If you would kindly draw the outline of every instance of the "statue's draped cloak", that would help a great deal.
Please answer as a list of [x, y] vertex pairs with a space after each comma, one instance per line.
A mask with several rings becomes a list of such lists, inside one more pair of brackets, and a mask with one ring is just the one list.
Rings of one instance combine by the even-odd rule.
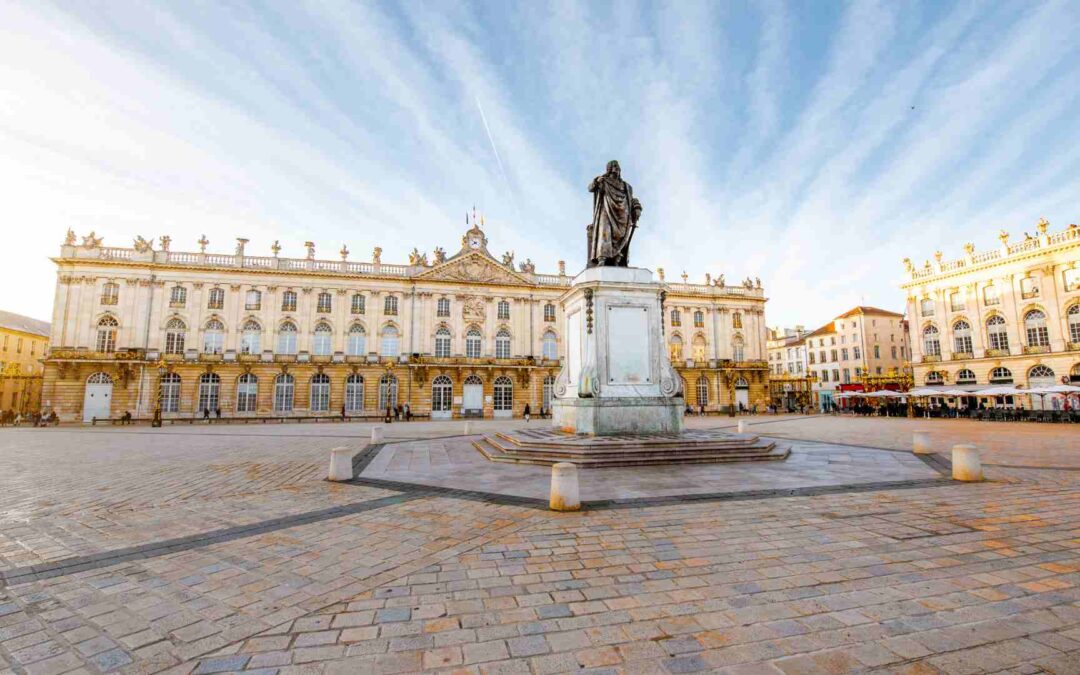
[[629, 242], [632, 225], [632, 188], [627, 182], [609, 175], [596, 178], [592, 186], [594, 198], [592, 249], [588, 252], [590, 261], [597, 261], [602, 259], [613, 260], [623, 252]]

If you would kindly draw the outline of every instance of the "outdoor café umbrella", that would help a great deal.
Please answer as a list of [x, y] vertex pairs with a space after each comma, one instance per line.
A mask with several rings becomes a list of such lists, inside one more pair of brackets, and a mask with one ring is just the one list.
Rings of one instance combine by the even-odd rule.
[[1020, 395], [1030, 393], [1026, 390], [1023, 390], [1007, 386], [1001, 386], [980, 390], [967, 394], [984, 397]]

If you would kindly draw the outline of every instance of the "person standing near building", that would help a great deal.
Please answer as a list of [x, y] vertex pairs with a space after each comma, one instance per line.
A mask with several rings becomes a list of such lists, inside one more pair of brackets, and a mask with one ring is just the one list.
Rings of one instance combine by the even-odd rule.
[[530, 421], [531, 411], [529, 403], [526, 403], [524, 407], [523, 414], [524, 418], [527, 423]]

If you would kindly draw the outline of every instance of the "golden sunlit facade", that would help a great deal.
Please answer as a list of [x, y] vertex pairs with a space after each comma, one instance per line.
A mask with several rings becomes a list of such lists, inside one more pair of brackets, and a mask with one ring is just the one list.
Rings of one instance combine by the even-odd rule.
[[[550, 408], [551, 389], [563, 361], [565, 328], [561, 299], [572, 281], [561, 262], [557, 274], [538, 274], [530, 260], [516, 264], [509, 253], [497, 258], [489, 252], [487, 239], [475, 217], [455, 254], [436, 248], [430, 256], [415, 249], [407, 265], [384, 263], [378, 247], [367, 262], [352, 261], [345, 246], [334, 260], [317, 259], [312, 241], [304, 258], [284, 258], [276, 241], [269, 256], [252, 256], [240, 238], [233, 254], [207, 253], [208, 239], [199, 239], [200, 252], [174, 252], [167, 236], [155, 243], [138, 238], [132, 248], [107, 247], [92, 233], [79, 241], [70, 231], [59, 256], [52, 340], [46, 364], [42, 403], [67, 422], [119, 417], [128, 411], [135, 419], [147, 419], [160, 409], [162, 418], [382, 417], [387, 407], [408, 406], [413, 416], [439, 418], [521, 416], [527, 403], [534, 416]], [[715, 411], [731, 405], [760, 403], [767, 399], [763, 289], [749, 279], [735, 287], [717, 283], [693, 284], [665, 282], [666, 341], [685, 382], [688, 405]]]
[[43, 374], [43, 366], [41, 362], [46, 353], [49, 337], [49, 323], [8, 312], [0, 311], [0, 411], [8, 411], [18, 414], [38, 412]]

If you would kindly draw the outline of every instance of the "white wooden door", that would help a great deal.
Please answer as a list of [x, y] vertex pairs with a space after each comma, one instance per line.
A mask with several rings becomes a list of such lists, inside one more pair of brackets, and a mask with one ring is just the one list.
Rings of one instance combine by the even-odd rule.
[[480, 384], [466, 384], [463, 388], [463, 411], [482, 411], [483, 405], [483, 386]]
[[101, 372], [93, 375], [88, 379], [84, 394], [83, 415], [83, 422], [91, 422], [94, 418], [103, 419], [109, 418], [111, 409], [111, 398], [113, 385], [109, 377]]
[[736, 407], [738, 410], [740, 405], [745, 409], [749, 409], [749, 389], [737, 388], [735, 391], [735, 397]]

